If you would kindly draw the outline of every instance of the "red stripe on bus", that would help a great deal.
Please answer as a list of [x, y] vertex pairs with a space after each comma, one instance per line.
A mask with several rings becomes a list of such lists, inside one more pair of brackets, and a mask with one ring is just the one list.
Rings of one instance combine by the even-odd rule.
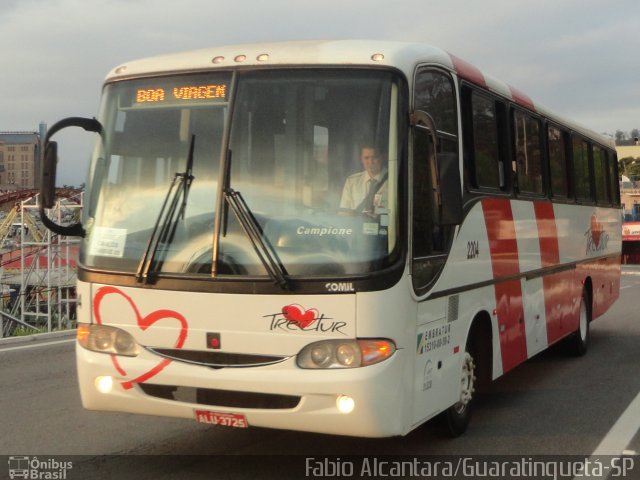
[[509, 88], [513, 99], [517, 104], [533, 111], [537, 111], [535, 105], [530, 97], [523, 92], [509, 85]]
[[[552, 344], [567, 334], [567, 328], [563, 328], [563, 318], [567, 319], [572, 315], [573, 275], [571, 271], [543, 276], [543, 285], [548, 344]], [[534, 202], [534, 208], [537, 224], [542, 268], [560, 265], [559, 243], [553, 203], [548, 202]]]
[[512, 211], [510, 201], [503, 199], [482, 199], [482, 205], [489, 244], [493, 275], [496, 281], [495, 288], [496, 307], [502, 358], [503, 372], [506, 372], [527, 359], [526, 332], [525, 328], [523, 299], [521, 282], [519, 278], [500, 282], [501, 278], [520, 275], [518, 248]]
[[459, 58], [454, 55], [449, 53], [452, 62], [455, 70], [459, 77], [481, 86], [488, 89], [485, 78], [481, 71], [473, 65]]
[[534, 208], [538, 230], [541, 260], [541, 266], [545, 267], [557, 265], [560, 261], [558, 239], [557, 230], [554, 211], [553, 204], [549, 202], [534, 202]]

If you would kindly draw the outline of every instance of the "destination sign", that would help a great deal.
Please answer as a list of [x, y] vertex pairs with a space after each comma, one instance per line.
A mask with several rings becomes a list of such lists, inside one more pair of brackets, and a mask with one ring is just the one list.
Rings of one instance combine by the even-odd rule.
[[202, 85], [188, 85], [172, 87], [168, 88], [164, 87], [154, 87], [137, 89], [135, 93], [134, 105], [139, 106], [155, 104], [181, 104], [194, 102], [196, 103], [214, 101], [225, 101], [227, 94], [227, 84], [204, 84]]

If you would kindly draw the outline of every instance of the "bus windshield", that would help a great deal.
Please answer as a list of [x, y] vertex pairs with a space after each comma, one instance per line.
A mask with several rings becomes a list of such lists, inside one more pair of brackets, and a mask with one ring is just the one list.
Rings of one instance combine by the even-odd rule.
[[[284, 69], [180, 75], [120, 81], [106, 85], [99, 117], [104, 129], [94, 151], [84, 217], [87, 233], [81, 255], [81, 263], [91, 268], [130, 273], [137, 272], [144, 258], [150, 258], [151, 273], [261, 277], [269, 274], [269, 265], [262, 257], [267, 252], [280, 273], [292, 277], [330, 277], [365, 274], [386, 267], [398, 252], [399, 81], [395, 75], [388, 71], [356, 69]], [[173, 204], [176, 211], [170, 218], [161, 212]], [[217, 221], [219, 236], [214, 242]]]

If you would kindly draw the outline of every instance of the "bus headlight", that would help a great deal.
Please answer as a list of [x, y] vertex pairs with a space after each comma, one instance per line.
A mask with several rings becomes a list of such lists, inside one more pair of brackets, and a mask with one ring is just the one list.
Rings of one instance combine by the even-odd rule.
[[297, 356], [297, 364], [300, 368], [311, 369], [352, 368], [367, 366], [378, 363], [390, 357], [396, 350], [395, 344], [391, 340], [379, 339], [353, 339], [349, 340], [326, 340], [313, 343], [304, 347]]
[[139, 348], [133, 337], [127, 332], [119, 328], [103, 325], [94, 324], [78, 323], [77, 332], [77, 340], [81, 346], [91, 351], [103, 353], [108, 353], [126, 356], [137, 356], [139, 353]]

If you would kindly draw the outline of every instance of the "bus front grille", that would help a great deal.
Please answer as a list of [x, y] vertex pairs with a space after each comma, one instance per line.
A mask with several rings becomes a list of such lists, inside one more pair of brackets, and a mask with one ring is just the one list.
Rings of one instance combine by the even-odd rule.
[[188, 363], [206, 366], [211, 368], [248, 367], [254, 367], [270, 365], [281, 362], [289, 358], [288, 356], [278, 356], [247, 354], [232, 353], [226, 352], [174, 349], [147, 347], [148, 350], [158, 355], [178, 361]]
[[189, 387], [140, 383], [140, 387], [145, 394], [159, 398], [210, 406], [255, 409], [291, 409], [297, 407], [301, 397], [297, 396], [263, 393], [235, 391]]

